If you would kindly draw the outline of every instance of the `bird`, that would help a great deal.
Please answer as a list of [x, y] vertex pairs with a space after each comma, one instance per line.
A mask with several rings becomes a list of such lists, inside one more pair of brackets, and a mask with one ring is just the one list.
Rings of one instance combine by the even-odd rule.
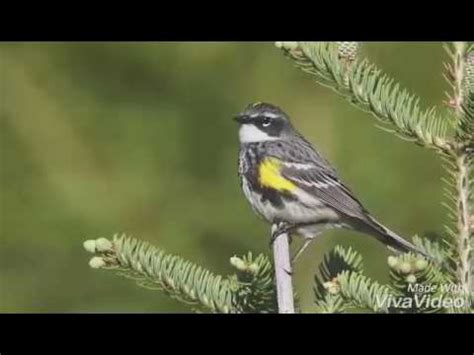
[[259, 101], [249, 105], [233, 118], [239, 125], [238, 135], [240, 144], [238, 163], [238, 174], [242, 191], [255, 213], [272, 225], [271, 243], [284, 232], [290, 235], [296, 234], [303, 237], [304, 242], [292, 259], [293, 264], [312, 241], [325, 230], [343, 228], [356, 231], [374, 237], [395, 252], [411, 252], [429, 257], [426, 253], [380, 223], [371, 215], [356, 196], [341, 180], [335, 169], [293, 125], [288, 114], [276, 105]]

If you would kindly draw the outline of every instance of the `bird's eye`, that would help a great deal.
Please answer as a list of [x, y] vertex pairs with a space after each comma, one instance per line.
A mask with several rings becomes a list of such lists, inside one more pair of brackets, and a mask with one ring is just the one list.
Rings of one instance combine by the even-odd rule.
[[264, 127], [268, 127], [271, 123], [271, 118], [268, 117], [264, 117], [264, 118], [262, 122], [262, 126]]

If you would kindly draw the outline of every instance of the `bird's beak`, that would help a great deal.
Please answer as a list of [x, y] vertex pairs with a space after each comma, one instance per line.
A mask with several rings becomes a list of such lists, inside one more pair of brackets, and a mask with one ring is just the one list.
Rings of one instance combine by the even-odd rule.
[[248, 122], [249, 118], [249, 116], [247, 115], [240, 114], [236, 116], [235, 115], [234, 120], [240, 124], [244, 124], [244, 123]]

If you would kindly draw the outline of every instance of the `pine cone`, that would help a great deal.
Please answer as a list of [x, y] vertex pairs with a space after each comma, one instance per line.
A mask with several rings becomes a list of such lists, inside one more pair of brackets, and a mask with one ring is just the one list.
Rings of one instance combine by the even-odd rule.
[[338, 52], [339, 58], [343, 58], [350, 61], [354, 61], [356, 58], [358, 50], [359, 44], [358, 42], [337, 42], [338, 48]]

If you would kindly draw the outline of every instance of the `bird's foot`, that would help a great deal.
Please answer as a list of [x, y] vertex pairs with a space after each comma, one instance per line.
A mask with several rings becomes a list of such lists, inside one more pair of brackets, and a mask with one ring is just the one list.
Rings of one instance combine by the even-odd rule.
[[279, 222], [281, 223], [275, 224], [272, 227], [272, 232], [270, 242], [270, 247], [272, 247], [275, 241], [280, 235], [284, 234], [288, 234], [289, 238], [289, 243], [291, 243], [292, 239], [291, 233], [293, 232], [294, 228], [294, 226], [284, 222]]

